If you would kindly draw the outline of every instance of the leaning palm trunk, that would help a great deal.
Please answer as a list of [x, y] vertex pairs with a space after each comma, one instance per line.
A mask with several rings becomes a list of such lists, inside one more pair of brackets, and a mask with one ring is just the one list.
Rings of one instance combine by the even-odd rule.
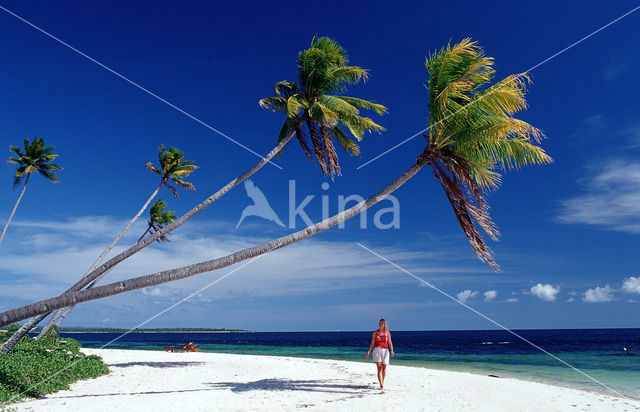
[[3, 238], [12, 219], [23, 196], [25, 192], [30, 175], [30, 172], [26, 178], [23, 187], [17, 200], [0, 234], [0, 242], [1, 244]]
[[[60, 326], [60, 325], [75, 306], [75, 305], [67, 307], [66, 309], [58, 309], [55, 315], [51, 318], [49, 322], [51, 322], [57, 315], [57, 319], [53, 323], [56, 327]], [[109, 269], [92, 282], [86, 289], [90, 289], [109, 273], [112, 269]], [[38, 340], [42, 336], [53, 326], [51, 325], [46, 325], [49, 327], [45, 327], [38, 336]]]
[[[121, 232], [94, 262], [85, 274], [83, 278], [93, 271], [102, 260], [124, 236], [130, 228], [145, 210], [149, 204], [157, 195], [166, 179], [163, 179], [160, 184], [146, 201], [138, 212], [129, 222]], [[28, 333], [49, 314], [44, 314], [31, 319], [15, 332], [13, 336], [0, 347], [0, 353], [6, 353], [11, 350], [20, 339]], [[37, 339], [41, 338], [54, 324], [57, 318], [62, 313], [62, 307], [51, 317], [49, 321], [39, 334], [38, 333]], [[66, 313], [68, 314], [70, 308]]]
[[421, 155], [413, 166], [378, 193], [344, 211], [295, 233], [253, 247], [247, 248], [223, 257], [157, 273], [70, 293], [4, 312], [0, 314], [0, 327], [28, 317], [48, 312], [55, 309], [79, 303], [102, 298], [146, 287], [154, 286], [223, 268], [237, 263], [284, 247], [326, 230], [357, 215], [385, 198], [404, 184], [429, 162], [427, 155]]
[[[84, 277], [93, 271], [102, 260], [116, 245], [128, 231], [130, 228], [146, 209], [150, 203], [157, 195], [165, 182], [166, 182], [167, 178], [163, 178], [160, 184], [143, 205], [138, 212], [129, 222], [121, 232], [93, 263], [83, 277]], [[63, 309], [58, 309], [54, 314], [39, 334], [38, 333], [37, 339], [39, 339], [46, 334], [46, 333], [54, 324], [59, 325], [62, 320], [58, 321], [59, 318]], [[65, 317], [68, 314], [73, 307], [69, 307], [65, 313]]]
[[[209, 206], [232, 189], [254, 174], [265, 165], [286, 146], [295, 134], [295, 129], [278, 143], [269, 153], [250, 169], [243, 174], [231, 181], [221, 189], [193, 208], [171, 224], [152, 234], [145, 239], [137, 243], [84, 276], [83, 278], [67, 290], [64, 294], [76, 292], [93, 282], [92, 286], [104, 274], [115, 266], [163, 236], [169, 233], [183, 224], [192, 217]], [[28, 332], [47, 316], [51, 311], [62, 308], [61, 307], [51, 308], [45, 313], [41, 313], [21, 327], [17, 333], [22, 331], [22, 336]], [[8, 352], [20, 338], [16, 340], [9, 339], [0, 349], [0, 354]], [[9, 341], [13, 341], [11, 345]]]

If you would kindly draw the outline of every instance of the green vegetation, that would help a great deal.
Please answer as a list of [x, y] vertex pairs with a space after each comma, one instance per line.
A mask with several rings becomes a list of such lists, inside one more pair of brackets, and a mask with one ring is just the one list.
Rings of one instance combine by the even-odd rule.
[[[103, 363], [100, 357], [93, 355], [87, 356], [80, 352], [80, 345], [76, 340], [68, 338], [60, 339], [55, 326], [41, 340], [35, 340], [24, 337], [19, 342], [9, 353], [0, 356], [0, 403], [8, 403], [17, 401], [24, 397], [37, 397], [50, 393], [69, 388], [70, 384], [82, 379], [94, 378], [109, 373], [107, 366]], [[4, 342], [18, 330], [19, 326], [15, 324], [7, 327], [5, 332], [0, 332], [0, 342]]]

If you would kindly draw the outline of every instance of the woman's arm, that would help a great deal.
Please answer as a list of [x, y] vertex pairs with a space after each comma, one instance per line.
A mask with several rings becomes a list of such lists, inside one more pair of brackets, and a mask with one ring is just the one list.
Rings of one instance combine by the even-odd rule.
[[391, 338], [391, 335], [389, 331], [388, 334], [388, 342], [390, 350], [391, 356], [395, 356], [393, 346]]
[[372, 350], [375, 343], [375, 332], [373, 332], [371, 342], [368, 350], [365, 356], [365, 358], [368, 358], [370, 353]]

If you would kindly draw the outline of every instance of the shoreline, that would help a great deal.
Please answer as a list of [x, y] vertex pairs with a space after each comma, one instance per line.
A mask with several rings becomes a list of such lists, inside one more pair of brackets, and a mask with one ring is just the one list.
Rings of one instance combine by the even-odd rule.
[[522, 411], [534, 409], [549, 411], [580, 410], [640, 410], [640, 401], [612, 396], [594, 392], [510, 378], [497, 378], [473, 374], [390, 364], [383, 394], [378, 388], [374, 365], [369, 363], [306, 358], [216, 353], [171, 353], [147, 350], [109, 349], [83, 349], [83, 353], [100, 355], [112, 371], [109, 375], [73, 384], [70, 391], [62, 391], [34, 400], [28, 400], [8, 405], [19, 410], [49, 411], [110, 410], [122, 408], [129, 410], [174, 410], [188, 408], [192, 410], [211, 410], [213, 404], [224, 410], [261, 410], [311, 408], [322, 410], [361, 410], [375, 405], [378, 410], [435, 410]]

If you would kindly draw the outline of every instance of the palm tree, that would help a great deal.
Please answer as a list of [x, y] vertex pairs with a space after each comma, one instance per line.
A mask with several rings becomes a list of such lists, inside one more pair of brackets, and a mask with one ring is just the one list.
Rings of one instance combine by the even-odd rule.
[[295, 233], [215, 259], [94, 288], [90, 290], [69, 293], [19, 308], [0, 313], [0, 326], [42, 313], [49, 308], [87, 301], [160, 284], [229, 266], [289, 245], [330, 228], [353, 217], [387, 197], [419, 172], [425, 165], [430, 165], [454, 209], [455, 214], [478, 257], [496, 270], [495, 260], [475, 225], [478, 225], [490, 235], [497, 236], [497, 231], [490, 221], [483, 194], [497, 187], [500, 177], [499, 170], [517, 169], [528, 164], [549, 164], [552, 160], [535, 142], [544, 136], [539, 130], [525, 122], [515, 119], [512, 115], [526, 108], [525, 89], [527, 79], [526, 74], [513, 75], [488, 87], [494, 73], [492, 59], [484, 56], [482, 49], [474, 42], [466, 38], [459, 44], [445, 47], [427, 58], [429, 110], [429, 133], [426, 146], [409, 169], [376, 194], [348, 209]]
[[[169, 225], [154, 233], [108, 261], [99, 267], [88, 271], [83, 278], [63, 293], [71, 293], [80, 290], [90, 284], [94, 284], [116, 265], [177, 228], [181, 225], [257, 172], [284, 148], [294, 136], [296, 129], [301, 128], [301, 123], [293, 123], [291, 131], [283, 137], [282, 130], [279, 135], [276, 146], [262, 159], [255, 165], [244, 173], [233, 180]], [[337, 79], [347, 78], [346, 74], [341, 76], [333, 66], [345, 66], [344, 71], [362, 72], [361, 80], [366, 79], [367, 71], [358, 67], [343, 65], [348, 61], [345, 50], [340, 47], [339, 52], [343, 54], [342, 58], [335, 58], [336, 50], [331, 53], [313, 49], [324, 47], [324, 39], [321, 44], [314, 38], [311, 48], [299, 53], [299, 62], [301, 61], [300, 56], [306, 54], [324, 56], [326, 62], [322, 63], [321, 58], [315, 58], [317, 66], [325, 67], [325, 77], [333, 72], [333, 82], [344, 88], [350, 81]], [[305, 67], [298, 65], [298, 77], [305, 80], [306, 84], [312, 85], [315, 81], [319, 85], [310, 87], [315, 90], [319, 90], [323, 88], [322, 84], [327, 84], [328, 80], [323, 79], [322, 72], [312, 67]], [[370, 108], [381, 113], [387, 110], [383, 106], [357, 98], [349, 97], [343, 97], [343, 99], [353, 99], [350, 104], [366, 109]], [[40, 315], [29, 321], [22, 328], [28, 332], [47, 315]], [[363, 118], [364, 125], [362, 130], [381, 130], [381, 128], [372, 126], [367, 128], [367, 120]], [[9, 347], [8, 343], [0, 348], [0, 353], [10, 350], [14, 343]], [[355, 146], [351, 153], [358, 154], [360, 150]], [[352, 126], [359, 134], [355, 119]], [[302, 137], [301, 132], [297, 137]], [[357, 79], [350, 83], [356, 83]], [[332, 41], [338, 48], [337, 43]]]
[[55, 183], [59, 181], [55, 175], [56, 172], [62, 169], [58, 164], [49, 163], [54, 159], [60, 155], [53, 153], [54, 146], [45, 146], [43, 138], [36, 137], [30, 143], [28, 138], [24, 139], [24, 153], [19, 146], [10, 145], [10, 151], [14, 153], [16, 157], [9, 157], [6, 162], [18, 165], [15, 173], [13, 185], [14, 188], [19, 185], [24, 177], [24, 183], [19, 196], [0, 234], [0, 244], [21, 200], [26, 189], [31, 173], [37, 172], [48, 180]]
[[347, 128], [358, 141], [362, 140], [365, 131], [375, 131], [380, 132], [385, 129], [369, 118], [360, 116], [358, 108], [370, 109], [381, 115], [387, 113], [387, 109], [382, 105], [366, 100], [348, 96], [343, 96], [332, 94], [343, 92], [348, 85], [368, 80], [368, 70], [355, 66], [347, 66], [348, 58], [344, 49], [333, 40], [327, 37], [314, 37], [310, 49], [300, 53], [298, 59], [298, 83], [290, 81], [280, 81], [275, 86], [275, 96], [262, 99], [259, 103], [261, 107], [286, 113], [287, 117], [278, 136], [279, 141], [285, 138], [293, 130], [308, 159], [314, 161], [303, 131], [303, 125], [306, 125], [316, 157], [324, 175], [340, 175], [341, 171], [332, 138], [342, 145], [346, 152], [356, 155], [360, 153], [358, 145], [349, 138], [343, 127]]
[[[184, 160], [183, 154], [177, 149], [172, 147], [167, 150], [165, 146], [161, 145], [158, 151], [158, 156], [160, 168], [156, 168], [149, 162], [146, 163], [145, 167], [157, 174], [161, 175], [160, 183], [145, 202], [134, 217], [132, 218], [116, 238], [111, 242], [94, 262], [82, 278], [83, 279], [95, 269], [102, 260], [116, 245], [140, 216], [155, 197], [163, 186], [168, 187], [177, 197], [177, 192], [175, 188], [167, 183], [169, 180], [186, 189], [195, 190], [192, 184], [182, 180], [195, 170], [198, 166], [192, 165], [190, 160]], [[6, 353], [18, 342], [21, 337], [25, 335], [31, 330], [50, 313], [37, 316], [31, 319], [27, 322], [8, 340], [0, 347], [0, 353]], [[59, 324], [62, 320], [56, 320], [61, 316], [62, 308], [52, 316], [39, 334], [38, 338], [44, 336], [49, 329], [55, 324]], [[65, 317], [73, 307], [71, 307], [64, 314]], [[94, 283], [98, 281], [97, 277], [93, 279]], [[100, 274], [104, 277], [107, 271]]]
[[[176, 189], [168, 183], [170, 180], [185, 189], [195, 190], [195, 187], [190, 183], [183, 180], [199, 167], [194, 165], [191, 160], [185, 160], [182, 152], [175, 147], [171, 147], [167, 150], [164, 144], [158, 149], [158, 157], [160, 168], [156, 168], [151, 162], [146, 162], [145, 167], [155, 173], [160, 175], [161, 179], [160, 183], [136, 214], [128, 223], [120, 233], [92, 264], [83, 277], [92, 272], [102, 260], [124, 236], [130, 228], [146, 209], [149, 204], [157, 195], [163, 186], [168, 187], [177, 198], [178, 194]], [[59, 325], [73, 308], [71, 305], [63, 314], [60, 309], [51, 317], [45, 326], [37, 336], [38, 339], [45, 335], [48, 330], [54, 325]], [[25, 334], [34, 327], [42, 320], [37, 317], [31, 320], [24, 325], [24, 329], [19, 330], [18, 334]], [[108, 273], [106, 272], [93, 281], [93, 285]], [[0, 353], [2, 353], [2, 348], [0, 348]], [[19, 336], [15, 337], [19, 340]]]
[[[146, 230], [138, 240], [138, 242], [143, 239], [146, 234], [150, 232], [153, 233], [160, 231], [164, 227], [173, 222], [176, 218], [175, 211], [163, 211], [167, 204], [160, 198], [150, 209], [150, 218], [148, 222], [148, 226]], [[166, 236], [162, 236], [156, 240], [162, 242], [169, 242], [169, 240]]]
[[175, 196], [178, 197], [178, 193], [176, 189], [168, 183], [170, 180], [184, 189], [195, 190], [194, 185], [181, 179], [189, 176], [198, 166], [192, 165], [192, 160], [184, 160], [184, 156], [182, 152], [174, 147], [170, 147], [167, 151], [165, 145], [161, 145], [158, 152], [160, 168], [153, 166], [151, 162], [147, 162], [145, 167], [162, 177], [162, 181], [160, 187], [163, 185], [172, 191]]

